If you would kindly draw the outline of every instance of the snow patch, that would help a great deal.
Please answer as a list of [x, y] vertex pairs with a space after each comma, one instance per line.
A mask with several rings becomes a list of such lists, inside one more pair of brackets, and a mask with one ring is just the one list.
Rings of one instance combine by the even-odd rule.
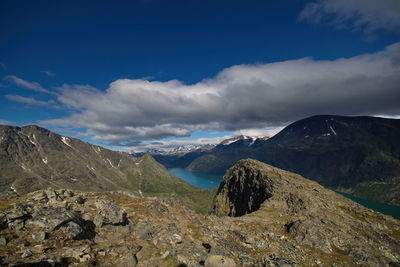
[[330, 129], [335, 136], [337, 135], [336, 131], [333, 129], [331, 125], [329, 125]]
[[86, 165], [86, 167], [90, 170], [95, 171], [95, 169], [94, 168], [89, 166], [90, 165]]
[[17, 193], [16, 189], [12, 186], [10, 188], [13, 192]]
[[42, 160], [46, 165], [48, 162], [47, 156], [46, 158], [42, 158]]
[[108, 163], [114, 168], [116, 168], [112, 163], [110, 159], [107, 159]]
[[257, 139], [258, 138], [251, 137], [252, 139], [251, 143], [248, 145], [249, 147], [253, 145]]
[[70, 141], [69, 138], [68, 138], [64, 136], [60, 137], [62, 138], [62, 142], [66, 145], [72, 148], [73, 148], [68, 142]]
[[27, 170], [29, 169], [27, 168], [23, 165], [22, 164], [18, 164], [22, 169]]
[[117, 165], [117, 167], [120, 167], [120, 162], [121, 164], [122, 159], [120, 159]]
[[135, 165], [139, 165], [142, 161], [141, 159], [139, 162], [135, 163]]

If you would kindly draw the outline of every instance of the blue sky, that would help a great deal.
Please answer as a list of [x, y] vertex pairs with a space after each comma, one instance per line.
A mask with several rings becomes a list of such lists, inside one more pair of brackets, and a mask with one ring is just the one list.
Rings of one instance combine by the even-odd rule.
[[13, 0], [0, 2], [0, 122], [15, 125], [38, 124], [57, 132], [123, 150], [150, 147], [148, 143], [158, 140], [154, 147], [181, 144], [193, 140], [198, 143], [211, 142], [239, 133], [262, 134], [304, 117], [322, 113], [352, 115], [399, 115], [399, 63], [400, 45], [400, 3], [396, 0], [382, 0], [260, 1], [252, 0], [174, 1], [149, 0], [127, 1], [26, 1]]

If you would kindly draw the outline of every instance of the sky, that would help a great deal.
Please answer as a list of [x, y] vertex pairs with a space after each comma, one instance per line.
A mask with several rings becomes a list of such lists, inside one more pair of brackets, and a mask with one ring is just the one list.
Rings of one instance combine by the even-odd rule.
[[276, 1], [254, 0], [208, 0], [64, 1], [41, 1], [1, 0], [0, 6], [0, 124], [19, 125], [36, 124], [61, 134], [122, 151], [141, 151], [149, 149], [166, 149], [179, 145], [216, 143], [232, 136], [243, 134], [255, 136], [273, 135], [289, 123], [310, 116], [321, 114], [346, 115], [368, 115], [400, 118], [400, 0], [289, 0]]

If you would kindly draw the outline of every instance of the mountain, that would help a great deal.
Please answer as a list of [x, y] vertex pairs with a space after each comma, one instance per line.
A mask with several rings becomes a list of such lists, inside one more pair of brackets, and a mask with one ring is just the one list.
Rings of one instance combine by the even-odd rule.
[[209, 198], [210, 192], [193, 187], [172, 175], [149, 155], [137, 158], [133, 157], [127, 153], [113, 151], [72, 138], [56, 134], [37, 126], [32, 125], [24, 127], [0, 126], [0, 195], [4, 197], [15, 195], [21, 195], [44, 188], [63, 188], [84, 191], [97, 191], [126, 190], [140, 196], [171, 196], [188, 198], [194, 208], [201, 209], [205, 212], [207, 208], [205, 202], [200, 200]]
[[[214, 155], [221, 153], [232, 153], [230, 156], [238, 160], [242, 158], [242, 154], [247, 152], [242, 150], [249, 150], [248, 148], [255, 147], [270, 137], [254, 137], [242, 135], [227, 139], [216, 145], [210, 145], [202, 146], [198, 148], [190, 150], [182, 151], [179, 153], [174, 153], [175, 150], [168, 152], [161, 152], [148, 151], [155, 159], [166, 167], [183, 168], [191, 169], [190, 164], [198, 158], [204, 156], [210, 155], [212, 159], [206, 162], [212, 165], [207, 167], [213, 169], [214, 169], [214, 164], [226, 166], [220, 160], [225, 160]], [[223, 173], [227, 168], [217, 168], [217, 173]], [[232, 165], [229, 160], [229, 167]], [[217, 161], [219, 162], [212, 162]]]
[[318, 182], [327, 187], [351, 193], [359, 197], [396, 205], [400, 205], [400, 120], [371, 117], [355, 117], [322, 115], [308, 118], [292, 123], [272, 138], [259, 142], [250, 147], [242, 147], [229, 151], [215, 150], [201, 155], [188, 164], [187, 169], [195, 171], [222, 173], [240, 159], [245, 158], [253, 158], [280, 168], [298, 173]]
[[68, 190], [41, 190], [7, 201], [0, 199], [0, 261], [3, 266], [186, 266], [224, 267], [248, 266], [261, 267], [284, 266], [288, 267], [317, 266], [400, 266], [400, 225], [398, 220], [363, 207], [342, 196], [300, 176], [253, 160], [241, 160], [226, 173], [214, 201], [214, 215], [198, 215], [172, 199], [164, 199], [135, 196], [120, 191], [110, 192], [76, 192]]

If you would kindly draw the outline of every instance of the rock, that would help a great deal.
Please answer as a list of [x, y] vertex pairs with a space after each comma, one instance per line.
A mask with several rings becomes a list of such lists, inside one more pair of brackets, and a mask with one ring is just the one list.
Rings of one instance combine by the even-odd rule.
[[205, 267], [236, 267], [236, 264], [232, 258], [231, 260], [231, 258], [219, 255], [209, 255], [206, 260], [204, 264]]
[[99, 208], [99, 214], [103, 216], [103, 223], [105, 224], [120, 225], [124, 225], [128, 223], [126, 215], [127, 216], [125, 211], [124, 211], [118, 206], [114, 203], [107, 201], [103, 199], [99, 199], [94, 202], [98, 210]]
[[31, 257], [33, 254], [34, 253], [30, 250], [28, 250], [24, 252], [23, 253], [21, 256], [23, 258]]
[[5, 215], [1, 214], [0, 215], [0, 230], [5, 229], [8, 227], [7, 218]]
[[255, 166], [255, 161], [245, 160], [241, 160], [233, 167], [227, 171], [214, 199], [214, 213], [221, 216], [225, 215], [232, 216], [240, 216], [258, 210], [261, 204], [267, 199], [273, 196], [275, 188], [279, 185], [279, 181], [270, 178], [269, 173], [261, 171], [261, 169]]
[[72, 221], [68, 223], [67, 223], [64, 228], [63, 230], [66, 235], [69, 239], [77, 239], [83, 235], [84, 229], [82, 229], [82, 227], [76, 223]]
[[47, 233], [42, 231], [38, 231], [40, 232], [35, 232], [32, 234], [32, 238], [37, 241], [39, 242], [44, 241], [47, 237]]
[[135, 254], [130, 253], [125, 257], [124, 258], [124, 267], [136, 267], [138, 263], [138, 260]]
[[4, 236], [0, 236], [0, 246], [6, 246], [7, 244], [7, 240]]
[[300, 267], [300, 265], [295, 262], [292, 261], [292, 260], [274, 255], [270, 255], [256, 262], [251, 266], [254, 267]]
[[61, 207], [44, 207], [33, 214], [31, 219], [27, 222], [27, 226], [32, 227], [38, 227], [52, 231], [54, 231], [67, 224], [70, 222], [74, 222], [79, 225], [84, 225], [84, 221], [81, 216], [78, 212]]
[[85, 199], [79, 196], [80, 197], [77, 197], [75, 201], [76, 203], [81, 205], [85, 203]]
[[290, 223], [286, 225], [287, 230], [297, 241], [311, 246], [322, 250], [328, 253], [332, 251], [331, 241], [338, 238], [334, 237], [333, 233], [321, 225], [320, 220], [311, 219], [302, 221], [300, 220]]
[[104, 220], [102, 215], [98, 214], [94, 217], [93, 222], [94, 223], [96, 227], [102, 227], [103, 225]]

